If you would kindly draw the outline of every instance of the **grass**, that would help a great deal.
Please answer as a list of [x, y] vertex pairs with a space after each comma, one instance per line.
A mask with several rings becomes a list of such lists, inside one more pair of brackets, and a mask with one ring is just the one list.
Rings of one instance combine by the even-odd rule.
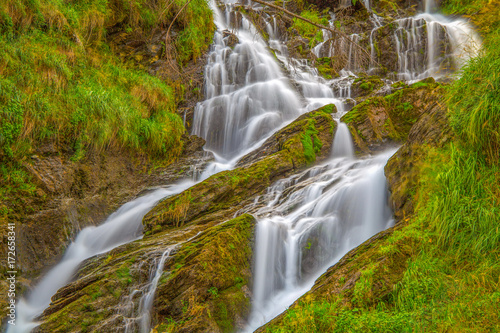
[[[0, 3], [0, 152], [2, 189], [0, 195], [3, 200], [16, 193], [21, 196], [28, 196], [34, 193], [34, 187], [23, 167], [42, 144], [54, 143], [60, 152], [74, 162], [82, 160], [91, 152], [101, 152], [111, 148], [126, 150], [166, 165], [179, 156], [183, 148], [182, 135], [185, 131], [182, 120], [176, 113], [177, 104], [183, 99], [183, 83], [163, 81], [151, 75], [131, 59], [118, 55], [117, 46], [108, 39], [110, 32], [119, 32], [133, 40], [146, 42], [159, 31], [166, 31], [171, 25], [173, 52], [180, 67], [198, 58], [210, 45], [214, 27], [211, 11], [206, 0], [194, 0], [173, 20], [187, 1], [147, 0], [85, 0], [74, 2], [55, 0], [8, 0]], [[166, 43], [162, 42], [161, 55], [165, 56]]]

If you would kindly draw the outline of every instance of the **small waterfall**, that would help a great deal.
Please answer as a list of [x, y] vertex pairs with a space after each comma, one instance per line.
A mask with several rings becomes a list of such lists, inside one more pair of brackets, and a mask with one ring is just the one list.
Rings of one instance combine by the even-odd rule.
[[[396, 26], [395, 30], [392, 25], [382, 26], [382, 19], [372, 12], [370, 19], [374, 27], [370, 33], [369, 43], [370, 43], [371, 58], [376, 59], [375, 45], [380, 29], [394, 29], [393, 36], [397, 58], [396, 79], [410, 81], [420, 80], [431, 76], [437, 78], [452, 74], [458, 69], [469, 59], [476, 56], [482, 43], [479, 36], [467, 21], [459, 18], [453, 19], [448, 18], [435, 12], [437, 8], [433, 0], [428, 0], [424, 2], [425, 12], [412, 17], [395, 20]], [[375, 70], [372, 63], [370, 70]]]
[[[125, 297], [124, 304], [119, 311], [125, 322], [125, 329], [124, 333], [132, 333], [136, 332], [145, 333], [149, 333], [151, 329], [151, 311], [155, 297], [156, 290], [159, 282], [164, 272], [164, 268], [166, 261], [170, 258], [171, 254], [179, 249], [182, 245], [191, 241], [202, 233], [200, 232], [188, 239], [173, 245], [167, 247], [159, 258], [155, 260], [150, 270], [150, 275], [149, 282], [137, 289], [131, 290], [129, 295]], [[142, 295], [138, 302], [135, 300], [137, 295]]]
[[396, 20], [398, 27], [394, 33], [398, 58], [398, 80], [419, 80], [430, 76], [437, 77], [449, 75], [458, 69], [470, 58], [477, 55], [481, 42], [479, 37], [466, 21], [458, 19], [450, 20], [439, 14], [424, 13], [411, 18]]
[[160, 189], [125, 204], [114, 213], [101, 225], [97, 227], [89, 227], [82, 230], [78, 235], [73, 243], [69, 246], [60, 263], [53, 267], [30, 293], [27, 298], [20, 300], [17, 310], [18, 322], [16, 326], [10, 326], [7, 332], [12, 333], [28, 332], [39, 324], [33, 321], [49, 305], [52, 297], [60, 288], [69, 283], [74, 274], [84, 260], [100, 253], [107, 252], [113, 248], [142, 237], [142, 218], [160, 199], [180, 192], [190, 186], [192, 182], [185, 182], [167, 189]]
[[[140, 300], [139, 305], [139, 324], [141, 333], [149, 333], [151, 324], [151, 318], [150, 314], [154, 299], [157, 286], [160, 279], [163, 273], [163, 270], [166, 259], [169, 258], [170, 254], [175, 247], [170, 247], [165, 250], [160, 259], [152, 277], [151, 282], [149, 285], [149, 289], [143, 296]], [[125, 333], [131, 333], [135, 332], [135, 327], [132, 325], [127, 325], [126, 328]]]
[[332, 152], [332, 156], [336, 158], [341, 157], [354, 158], [354, 150], [353, 143], [348, 127], [345, 123], [339, 121], [337, 130], [335, 135]]
[[384, 172], [386, 162], [393, 151], [366, 160], [343, 159], [334, 159], [324, 167], [316, 167], [288, 179], [280, 181], [269, 189], [267, 197], [268, 205], [255, 213], [258, 218], [256, 231], [253, 302], [252, 314], [246, 331], [251, 332], [283, 311], [295, 300], [312, 287], [314, 280], [322, 274], [326, 268], [338, 261], [344, 254], [378, 232], [393, 224], [392, 213], [388, 205], [388, 194]]

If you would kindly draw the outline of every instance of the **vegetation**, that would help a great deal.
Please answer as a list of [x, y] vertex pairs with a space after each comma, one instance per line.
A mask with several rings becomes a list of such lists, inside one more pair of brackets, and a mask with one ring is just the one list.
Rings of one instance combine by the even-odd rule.
[[164, 327], [164, 332], [174, 332], [186, 329], [192, 331], [205, 330], [210, 327], [209, 331], [234, 332], [236, 322], [249, 313], [250, 307], [250, 299], [245, 293], [250, 276], [250, 270], [252, 251], [250, 241], [253, 235], [255, 219], [251, 215], [245, 214], [208, 229], [193, 241], [182, 246], [176, 254], [171, 264], [173, 268], [169, 274], [164, 274], [165, 278], [160, 280], [158, 288], [160, 294], [165, 293], [170, 301], [176, 298], [176, 302], [160, 303], [158, 311], [162, 316], [161, 321]]
[[[53, 142], [74, 161], [82, 159], [91, 151], [102, 151], [111, 147], [126, 149], [168, 163], [178, 157], [183, 147], [181, 136], [185, 130], [180, 117], [175, 113], [177, 104], [183, 97], [178, 83], [167, 83], [149, 74], [134, 62], [118, 55], [120, 48], [108, 37], [117, 31], [130, 38], [144, 42], [172, 25], [178, 35], [173, 40], [174, 49], [163, 44], [162, 57], [169, 50], [174, 53], [179, 64], [198, 58], [210, 43], [214, 28], [210, 9], [204, 0], [194, 0], [173, 20], [186, 2], [181, 0], [163, 1], [86, 0], [73, 3], [56, 0], [10, 0], [0, 3], [0, 149], [2, 191], [0, 196], [6, 198], [11, 192], [29, 196], [34, 188], [30, 183], [30, 179], [21, 166], [42, 144]], [[150, 61], [159, 60], [157, 56]]]
[[[295, 18], [293, 20], [293, 24], [290, 29], [291, 31], [295, 29], [298, 33], [301, 36], [309, 39], [309, 47], [311, 48], [323, 41], [323, 35], [322, 31], [318, 27], [314, 26], [309, 23], [299, 19]], [[304, 18], [316, 23], [328, 26], [328, 20], [326, 15], [322, 15], [319, 11], [312, 7], [308, 9], [301, 12], [300, 15]]]

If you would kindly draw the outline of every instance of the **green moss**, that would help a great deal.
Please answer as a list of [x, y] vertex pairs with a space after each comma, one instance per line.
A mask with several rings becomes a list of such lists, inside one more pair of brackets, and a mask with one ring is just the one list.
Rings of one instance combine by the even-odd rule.
[[248, 314], [250, 307], [249, 300], [245, 295], [243, 287], [248, 283], [252, 251], [250, 242], [253, 232], [255, 219], [251, 215], [245, 214], [209, 229], [193, 242], [183, 245], [174, 258], [173, 268], [168, 279], [160, 281], [158, 288], [168, 290], [172, 293], [170, 284], [174, 284], [178, 281], [189, 281], [194, 288], [190, 288], [175, 297], [183, 300], [186, 305], [181, 315], [169, 319], [174, 322], [177, 330], [181, 329], [183, 323], [189, 323], [189, 319], [195, 317], [200, 327], [204, 327], [210, 322], [214, 323], [224, 332], [233, 332], [236, 322], [236, 318]]
[[[309, 48], [311, 48], [323, 41], [323, 35], [321, 30], [315, 26], [302, 20], [294, 18], [293, 23], [289, 30], [291, 32], [295, 30], [299, 33], [299, 35], [308, 39], [309, 39]], [[316, 23], [322, 24], [328, 26], [327, 12], [323, 14], [316, 10], [312, 8], [300, 12], [300, 16], [301, 16]]]
[[309, 119], [307, 124], [305, 128], [305, 132], [302, 134], [301, 139], [302, 144], [305, 158], [308, 163], [313, 163], [316, 159], [316, 153], [320, 152], [323, 145], [317, 134], [318, 134], [318, 130], [316, 128], [314, 119]]
[[359, 85], [361, 86], [358, 86], [362, 89], [370, 92], [373, 91], [374, 87], [374, 84], [370, 82], [365, 82]]

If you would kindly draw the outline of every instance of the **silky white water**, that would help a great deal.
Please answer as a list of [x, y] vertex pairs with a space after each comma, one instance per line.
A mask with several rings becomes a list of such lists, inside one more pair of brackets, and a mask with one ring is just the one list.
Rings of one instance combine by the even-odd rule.
[[[457, 71], [468, 60], [477, 55], [481, 45], [481, 39], [471, 25], [464, 19], [455, 17], [451, 18], [437, 13], [437, 7], [433, 0], [425, 0], [423, 6], [425, 11], [413, 17], [400, 18], [392, 22], [387, 22], [370, 10], [369, 1], [362, 2], [370, 13], [370, 21], [373, 26], [369, 36], [370, 54], [373, 59], [377, 60], [376, 46], [379, 29], [385, 29], [387, 24], [395, 22], [396, 26], [393, 31], [394, 50], [384, 50], [384, 52], [395, 52], [397, 56], [397, 68], [394, 79], [398, 80], [413, 81], [420, 80], [431, 76], [437, 78], [449, 75]], [[323, 42], [316, 45], [312, 51], [317, 57], [332, 57], [337, 50], [327, 41], [332, 37], [329, 31], [323, 30]], [[339, 47], [346, 51], [348, 58], [346, 69], [353, 71], [359, 70], [357, 59], [353, 58], [352, 44], [341, 43]], [[349, 37], [354, 41], [360, 41], [360, 34], [353, 34]], [[335, 22], [335, 16], [329, 21], [332, 28]], [[378, 69], [372, 64], [371, 70]]]
[[255, 213], [258, 218], [255, 244], [253, 286], [253, 305], [248, 327], [245, 331], [252, 332], [282, 312], [299, 297], [311, 288], [315, 281], [326, 269], [337, 261], [347, 252], [375, 234], [393, 224], [392, 212], [388, 206], [388, 194], [384, 172], [384, 166], [393, 151], [371, 158], [360, 160], [349, 157], [334, 158], [325, 165], [312, 168], [303, 173], [277, 182], [268, 192], [266, 206]]
[[190, 186], [190, 181], [165, 189], [160, 189], [125, 204], [114, 213], [101, 225], [97, 227], [88, 227], [82, 230], [69, 246], [60, 263], [55, 266], [44, 276], [33, 290], [29, 293], [28, 297], [20, 300], [16, 311], [17, 319], [16, 326], [9, 326], [7, 333], [13, 333], [28, 332], [36, 326], [35, 317], [42, 313], [49, 305], [52, 297], [58, 290], [69, 282], [81, 263], [86, 259], [100, 253], [106, 252], [115, 247], [142, 237], [142, 218], [160, 199], [166, 196], [180, 192]]
[[[215, 34], [214, 42], [205, 71], [205, 101], [198, 104], [195, 110], [192, 133], [202, 137], [207, 141], [205, 148], [224, 158], [239, 156], [256, 144], [267, 137], [278, 128], [301, 114], [299, 97], [269, 51], [265, 42], [250, 22], [244, 17], [237, 16], [228, 3], [224, 13], [213, 3], [215, 20], [218, 30]], [[232, 48], [228, 45], [230, 34], [224, 37], [224, 31], [229, 29], [233, 31], [238, 41]]]

